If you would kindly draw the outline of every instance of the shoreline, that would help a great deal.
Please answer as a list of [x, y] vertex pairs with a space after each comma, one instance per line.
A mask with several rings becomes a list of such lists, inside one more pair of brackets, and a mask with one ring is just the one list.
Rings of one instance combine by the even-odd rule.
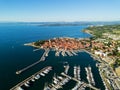
[[84, 31], [83, 29], [83, 32], [88, 34], [91, 35], [92, 38], [94, 35], [90, 33], [86, 28]]
[[[94, 54], [89, 51], [85, 49], [78, 49], [78, 50], [79, 51], [88, 53], [93, 59], [100, 62], [102, 60], [98, 60], [99, 58], [99, 57], [94, 55]], [[36, 46], [35, 47], [34, 42], [30, 43], [25, 43], [24, 46], [29, 46], [40, 49], [44, 49], [45, 51], [45, 48], [41, 48], [40, 46]], [[55, 48], [49, 48], [50, 50], [55, 51], [60, 51], [55, 49]], [[74, 50], [72, 51], [78, 51], [76, 50]], [[66, 49], [66, 51], [67, 51], [67, 50]]]

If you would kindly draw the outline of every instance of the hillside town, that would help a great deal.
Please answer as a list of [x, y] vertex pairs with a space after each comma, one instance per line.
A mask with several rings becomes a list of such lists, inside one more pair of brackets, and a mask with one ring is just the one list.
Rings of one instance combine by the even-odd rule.
[[40, 45], [41, 45], [41, 46], [39, 47], [44, 48], [48, 48], [58, 50], [63, 50], [61, 49], [66, 50], [75, 50], [88, 48], [90, 46], [89, 39], [81, 39], [67, 38], [68, 37], [64, 38], [60, 37], [62, 38], [55, 38], [48, 40], [45, 41], [42, 45], [40, 44], [40, 42], [39, 41], [34, 43], [36, 46], [37, 44], [38, 42], [39, 44], [37, 45]]
[[104, 86], [105, 85], [107, 90], [114, 90], [112, 89], [118, 90], [120, 86], [120, 36], [119, 38], [120, 34], [120, 30], [119, 32], [120, 25], [108, 25], [104, 26], [97, 26], [89, 27], [86, 29], [84, 31], [93, 35], [93, 37], [91, 39], [92, 47], [91, 45], [91, 50], [90, 50], [93, 55], [98, 57], [100, 62], [98, 63], [97, 64], [97, 65], [99, 69], [99, 71], [104, 82]]
[[[100, 62], [96, 64], [98, 65], [99, 71], [106, 87], [106, 89], [110, 90], [115, 89], [119, 89], [120, 87], [120, 68], [120, 40], [119, 35], [120, 33], [118, 29], [119, 25], [117, 26], [102, 26], [90, 27], [85, 30], [84, 31], [88, 33], [93, 35], [93, 37], [83, 39], [75, 38], [63, 37], [59, 38], [55, 38], [47, 40], [39, 41], [32, 43], [32, 46], [38, 47], [44, 49], [48, 49], [46, 48], [52, 49], [56, 51], [56, 56], [59, 56], [60, 53], [60, 51], [63, 56], [68, 56], [64, 53], [66, 53], [70, 56], [75, 55], [77, 55], [76, 50], [78, 51], [83, 50], [90, 53], [93, 57], [97, 57], [97, 60]], [[103, 68], [104, 68], [104, 70], [100, 69]], [[103, 29], [102, 30], [102, 31], [99, 30]], [[113, 82], [114, 84], [114, 85], [112, 84]], [[115, 31], [110, 31], [113, 30]]]

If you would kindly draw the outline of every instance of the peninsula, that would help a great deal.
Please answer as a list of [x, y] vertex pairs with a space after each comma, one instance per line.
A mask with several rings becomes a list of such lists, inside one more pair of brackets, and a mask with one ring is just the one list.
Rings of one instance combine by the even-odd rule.
[[60, 37], [62, 38], [55, 38], [47, 40], [36, 41], [36, 42], [25, 44], [26, 45], [32, 46], [36, 48], [45, 49], [50, 49], [56, 51], [56, 54], [54, 55], [59, 56], [60, 52], [62, 55], [63, 56], [67, 56], [67, 53], [69, 57], [70, 56], [77, 55], [77, 52], [81, 50], [82, 49], [86, 49], [90, 48], [90, 39], [88, 38], [84, 39], [74, 38], [64, 37]]

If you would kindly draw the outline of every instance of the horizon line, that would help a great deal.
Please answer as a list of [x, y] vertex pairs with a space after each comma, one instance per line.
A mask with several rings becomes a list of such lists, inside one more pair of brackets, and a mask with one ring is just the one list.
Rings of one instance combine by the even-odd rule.
[[88, 20], [84, 20], [82, 21], [0, 21], [0, 23], [31, 23], [31, 22], [35, 23], [39, 23], [42, 22], [40, 23], [44, 22], [42, 23], [49, 22], [49, 23], [52, 22], [50, 23], [55, 22], [64, 22], [68, 23], [69, 22], [69, 23], [74, 22], [120, 22], [120, 20], [94, 20], [96, 21], [93, 20], [89, 21], [91, 20], [86, 21]]

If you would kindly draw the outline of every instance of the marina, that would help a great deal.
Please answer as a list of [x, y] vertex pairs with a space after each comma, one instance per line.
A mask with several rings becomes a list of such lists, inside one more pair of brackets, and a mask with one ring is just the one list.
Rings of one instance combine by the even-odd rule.
[[[25, 46], [24, 47], [24, 43], [35, 42], [33, 41], [40, 40], [46, 40], [50, 38], [63, 36], [64, 30], [66, 35], [73, 35], [76, 39], [76, 36], [80, 37], [78, 36], [84, 37], [84, 35], [87, 36], [87, 35], [82, 32], [82, 30], [87, 26], [80, 26], [60, 27], [55, 26], [51, 27], [42, 27], [27, 25], [17, 25], [19, 24], [11, 26], [7, 25], [6, 26], [2, 28], [1, 26], [1, 30], [7, 31], [10, 37], [13, 33], [17, 36], [15, 36], [9, 40], [11, 38], [7, 37], [4, 38], [2, 36], [1, 39], [6, 39], [0, 43], [3, 43], [3, 44], [0, 44], [1, 48], [1, 52], [4, 54], [1, 54], [1, 76], [0, 80], [1, 80], [0, 90], [8, 90], [13, 86], [20, 82], [20, 81], [25, 79], [36, 72], [40, 70], [39, 69], [47, 66], [51, 66], [54, 68], [56, 68], [55, 72], [58, 76], [60, 71], [61, 72], [65, 71], [64, 70], [64, 68], [60, 68], [64, 65], [60, 65], [64, 62], [68, 62], [69, 66], [68, 74], [71, 75], [73, 75], [73, 66], [76, 65], [80, 65], [80, 71], [81, 75], [80, 76], [82, 80], [86, 80], [84, 77], [85, 74], [83, 70], [82, 69], [89, 64], [94, 66], [94, 61], [87, 53], [79, 52], [74, 50], [74, 52], [78, 54], [77, 56], [73, 55], [69, 56], [66, 50], [65, 52], [67, 55], [67, 56], [63, 58], [61, 54], [62, 51], [59, 50], [60, 53], [59, 54], [60, 57], [55, 57], [54, 52], [50, 51], [47, 58], [45, 58], [46, 61], [42, 63], [43, 62], [37, 63], [39, 64], [34, 67], [32, 67], [28, 69], [25, 72], [18, 75], [15, 74], [16, 70], [18, 70], [25, 66], [30, 65], [34, 62], [41, 59], [39, 58], [43, 56], [41, 54], [45, 53], [42, 51], [44, 50], [35, 51], [35, 52], [32, 50], [36, 48]], [[41, 80], [37, 80], [37, 83], [35, 78], [32, 78], [29, 85], [27, 82], [26, 82], [30, 87], [25, 89], [36, 90], [43, 90], [44, 84], [45, 83], [47, 83], [47, 81], [45, 81], [41, 82], [42, 79], [46, 78], [46, 80], [51, 81], [52, 73], [51, 73], [46, 77], [41, 75], [40, 74], [40, 79], [38, 75], [37, 79], [38, 78]], [[96, 71], [94, 73], [99, 81], [100, 81], [97, 85], [96, 87], [99, 87], [100, 85], [101, 90], [104, 90], [104, 86], [100, 83], [103, 83], [101, 82], [99, 78], [100, 78]], [[31, 82], [35, 84], [35, 86], [31, 87], [31, 83]], [[6, 67], [5, 64], [7, 64], [9, 69], [9, 71]], [[76, 33], [73, 34], [72, 31], [74, 29]], [[9, 50], [10, 53], [5, 53]], [[59, 30], [61, 30], [61, 33], [59, 33]], [[49, 32], [47, 31], [51, 31], [51, 33]], [[8, 77], [5, 75], [9, 75]], [[11, 43], [9, 42], [14, 41]], [[14, 46], [14, 48], [11, 47]], [[71, 83], [70, 86], [72, 86]], [[6, 41], [6, 44], [4, 44], [5, 43]], [[12, 83], [7, 83], [10, 82]], [[14, 29], [15, 27], [15, 31]], [[5, 33], [4, 35], [6, 35]], [[22, 34], [22, 38], [21, 36]], [[96, 67], [95, 69], [97, 69]], [[59, 72], [57, 72], [58, 70]], [[42, 73], [44, 73], [43, 71]], [[50, 34], [50, 37], [49, 36]], [[88, 36], [89, 37], [89, 34]], [[2, 48], [3, 47], [5, 48]], [[71, 55], [71, 52], [70, 53]]]
[[[80, 76], [80, 66], [78, 65], [79, 66], [74, 66], [74, 71], [73, 69], [74, 77], [71, 77], [70, 74], [69, 76], [67, 72], [68, 72], [69, 67], [70, 67], [68, 63], [66, 61], [66, 65], [64, 65], [65, 71], [61, 73], [61, 74], [56, 76], [56, 74], [54, 74], [52, 83], [49, 84], [44, 87], [44, 90], [57, 90], [61, 88], [63, 88], [63, 86], [72, 80], [76, 82], [76, 85], [70, 90], [86, 90], [87, 87], [92, 89], [95, 90], [101, 90], [95, 87], [95, 81], [94, 83], [92, 79], [90, 83], [90, 81], [89, 79], [89, 83], [85, 82], [86, 81], [81, 81]], [[90, 78], [90, 73], [92, 73], [91, 70], [90, 66], [87, 68], [84, 69], [88, 71], [86, 72], [89, 72], [89, 76]], [[88, 79], [88, 76], [87, 77]]]
[[54, 76], [53, 79], [53, 83], [52, 83], [44, 88], [44, 90], [56, 90], [62, 88], [62, 86], [69, 82], [71, 78], [60, 76], [56, 76], [58, 77]]
[[80, 52], [79, 51], [73, 50], [56, 50], [55, 55], [56, 56], [60, 56], [60, 54], [63, 56], [75, 56], [79, 54], [76, 54]]
[[[32, 82], [35, 82], [35, 80], [37, 80], [40, 79], [40, 74], [41, 76], [45, 76], [46, 74], [43, 74], [45, 71], [50, 72], [50, 70], [52, 70], [52, 67], [51, 66], [48, 66], [44, 68], [37, 72], [37, 73], [36, 73], [16, 85], [12, 88], [10, 90], [25, 90], [22, 88], [22, 86], [30, 87], [29, 84], [31, 80]], [[42, 73], [42, 74], [41, 73]]]

